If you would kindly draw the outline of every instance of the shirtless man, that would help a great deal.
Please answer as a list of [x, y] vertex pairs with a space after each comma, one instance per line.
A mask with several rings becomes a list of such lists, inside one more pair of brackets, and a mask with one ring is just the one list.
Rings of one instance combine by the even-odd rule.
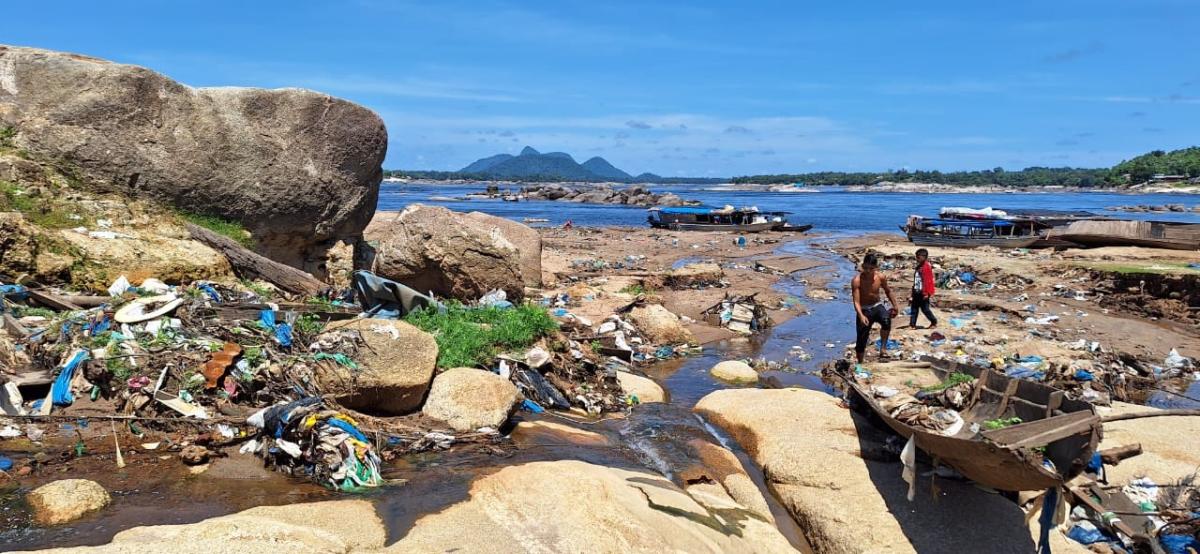
[[[897, 315], [896, 302], [885, 275], [877, 271], [878, 261], [876, 253], [868, 253], [862, 263], [861, 273], [852, 280], [852, 293], [856, 317], [856, 327], [857, 333], [855, 351], [858, 363], [863, 363], [872, 324], [879, 323], [881, 331], [880, 359], [887, 359], [886, 349], [891, 327], [891, 318]], [[891, 305], [887, 306], [882, 299], [880, 293], [881, 288]]]

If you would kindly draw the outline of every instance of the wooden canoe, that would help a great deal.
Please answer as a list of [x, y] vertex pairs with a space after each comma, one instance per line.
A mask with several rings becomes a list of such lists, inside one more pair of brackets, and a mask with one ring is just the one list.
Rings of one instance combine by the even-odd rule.
[[[880, 364], [866, 367], [872, 376], [866, 379], [856, 376], [853, 365], [843, 360], [835, 363], [834, 374], [844, 382], [848, 393], [858, 398], [893, 430], [905, 438], [913, 438], [917, 446], [937, 462], [950, 466], [966, 477], [984, 486], [1007, 491], [1041, 490], [1061, 485], [1083, 471], [1102, 437], [1102, 422], [1091, 403], [1067, 398], [1063, 391], [1035, 382], [1011, 378], [1001, 373], [955, 362], [926, 358], [917, 363]], [[923, 427], [909, 425], [891, 416], [872, 392], [873, 384], [885, 380], [889, 371], [901, 372], [903, 367], [905, 382], [912, 382], [912, 371], [927, 371], [934, 382], [947, 379], [952, 373], [963, 373], [975, 377], [969, 398], [959, 413], [965, 425], [951, 437]], [[986, 430], [986, 421], [1018, 416], [1023, 422], [996, 430]]]

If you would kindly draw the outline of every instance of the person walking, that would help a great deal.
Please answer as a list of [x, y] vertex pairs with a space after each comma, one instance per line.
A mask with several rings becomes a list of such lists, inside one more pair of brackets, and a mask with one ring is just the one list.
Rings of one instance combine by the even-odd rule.
[[910, 323], [909, 328], [917, 328], [919, 313], [923, 313], [930, 323], [928, 329], [934, 329], [937, 324], [937, 318], [933, 313], [930, 305], [931, 299], [935, 292], [934, 277], [931, 264], [928, 260], [928, 250], [920, 247], [916, 252], [917, 265], [915, 270], [910, 307]]
[[[880, 360], [887, 360], [887, 346], [891, 329], [891, 319], [897, 315], [896, 307], [897, 303], [888, 284], [887, 276], [878, 271], [878, 256], [874, 253], [868, 253], [864, 258], [861, 265], [861, 273], [852, 279], [852, 293], [856, 319], [856, 337], [855, 352], [858, 363], [863, 362], [872, 326], [877, 323], [880, 327]], [[883, 300], [885, 294], [890, 305]]]

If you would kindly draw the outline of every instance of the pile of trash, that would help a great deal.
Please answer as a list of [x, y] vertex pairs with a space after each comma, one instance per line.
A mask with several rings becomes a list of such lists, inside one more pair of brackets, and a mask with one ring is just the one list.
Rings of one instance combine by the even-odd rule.
[[747, 295], [726, 295], [723, 300], [703, 311], [706, 321], [742, 334], [750, 334], [770, 327], [772, 323], [768, 314], [767, 307], [756, 299], [756, 294]]
[[623, 259], [612, 261], [599, 258], [580, 258], [571, 260], [570, 265], [571, 269], [580, 271], [593, 272], [608, 270], [645, 270], [647, 259], [646, 255], [627, 255]]
[[265, 460], [267, 464], [289, 475], [305, 477], [339, 491], [352, 492], [381, 485], [384, 481], [380, 474], [381, 461], [368, 437], [359, 429], [354, 419], [343, 413], [327, 408], [321, 398], [312, 396], [263, 409], [248, 418], [247, 422], [261, 430], [261, 438], [249, 441], [239, 450], [244, 453], [254, 453]]

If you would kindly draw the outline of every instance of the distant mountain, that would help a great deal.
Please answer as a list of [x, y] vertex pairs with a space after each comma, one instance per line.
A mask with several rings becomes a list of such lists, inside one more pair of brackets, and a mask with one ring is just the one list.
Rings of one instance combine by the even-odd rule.
[[652, 183], [659, 182], [663, 181], [663, 177], [649, 172], [645, 172], [631, 179], [635, 182], [642, 183]]
[[582, 167], [592, 173], [603, 178], [616, 181], [627, 181], [632, 179], [631, 175], [615, 167], [604, 159], [598, 156], [590, 159], [581, 164]]
[[514, 156], [507, 154], [499, 154], [494, 156], [489, 157], [478, 160], [462, 169], [461, 172], [466, 173], [483, 173], [487, 171], [491, 168], [503, 162], [514, 158]]
[[631, 179], [629, 174], [613, 166], [603, 158], [595, 157], [581, 165], [569, 154], [560, 152], [541, 153], [531, 147], [527, 146], [516, 156], [501, 154], [481, 159], [463, 168], [460, 172], [497, 178], [516, 179], [541, 178], [580, 181], [627, 181]]

